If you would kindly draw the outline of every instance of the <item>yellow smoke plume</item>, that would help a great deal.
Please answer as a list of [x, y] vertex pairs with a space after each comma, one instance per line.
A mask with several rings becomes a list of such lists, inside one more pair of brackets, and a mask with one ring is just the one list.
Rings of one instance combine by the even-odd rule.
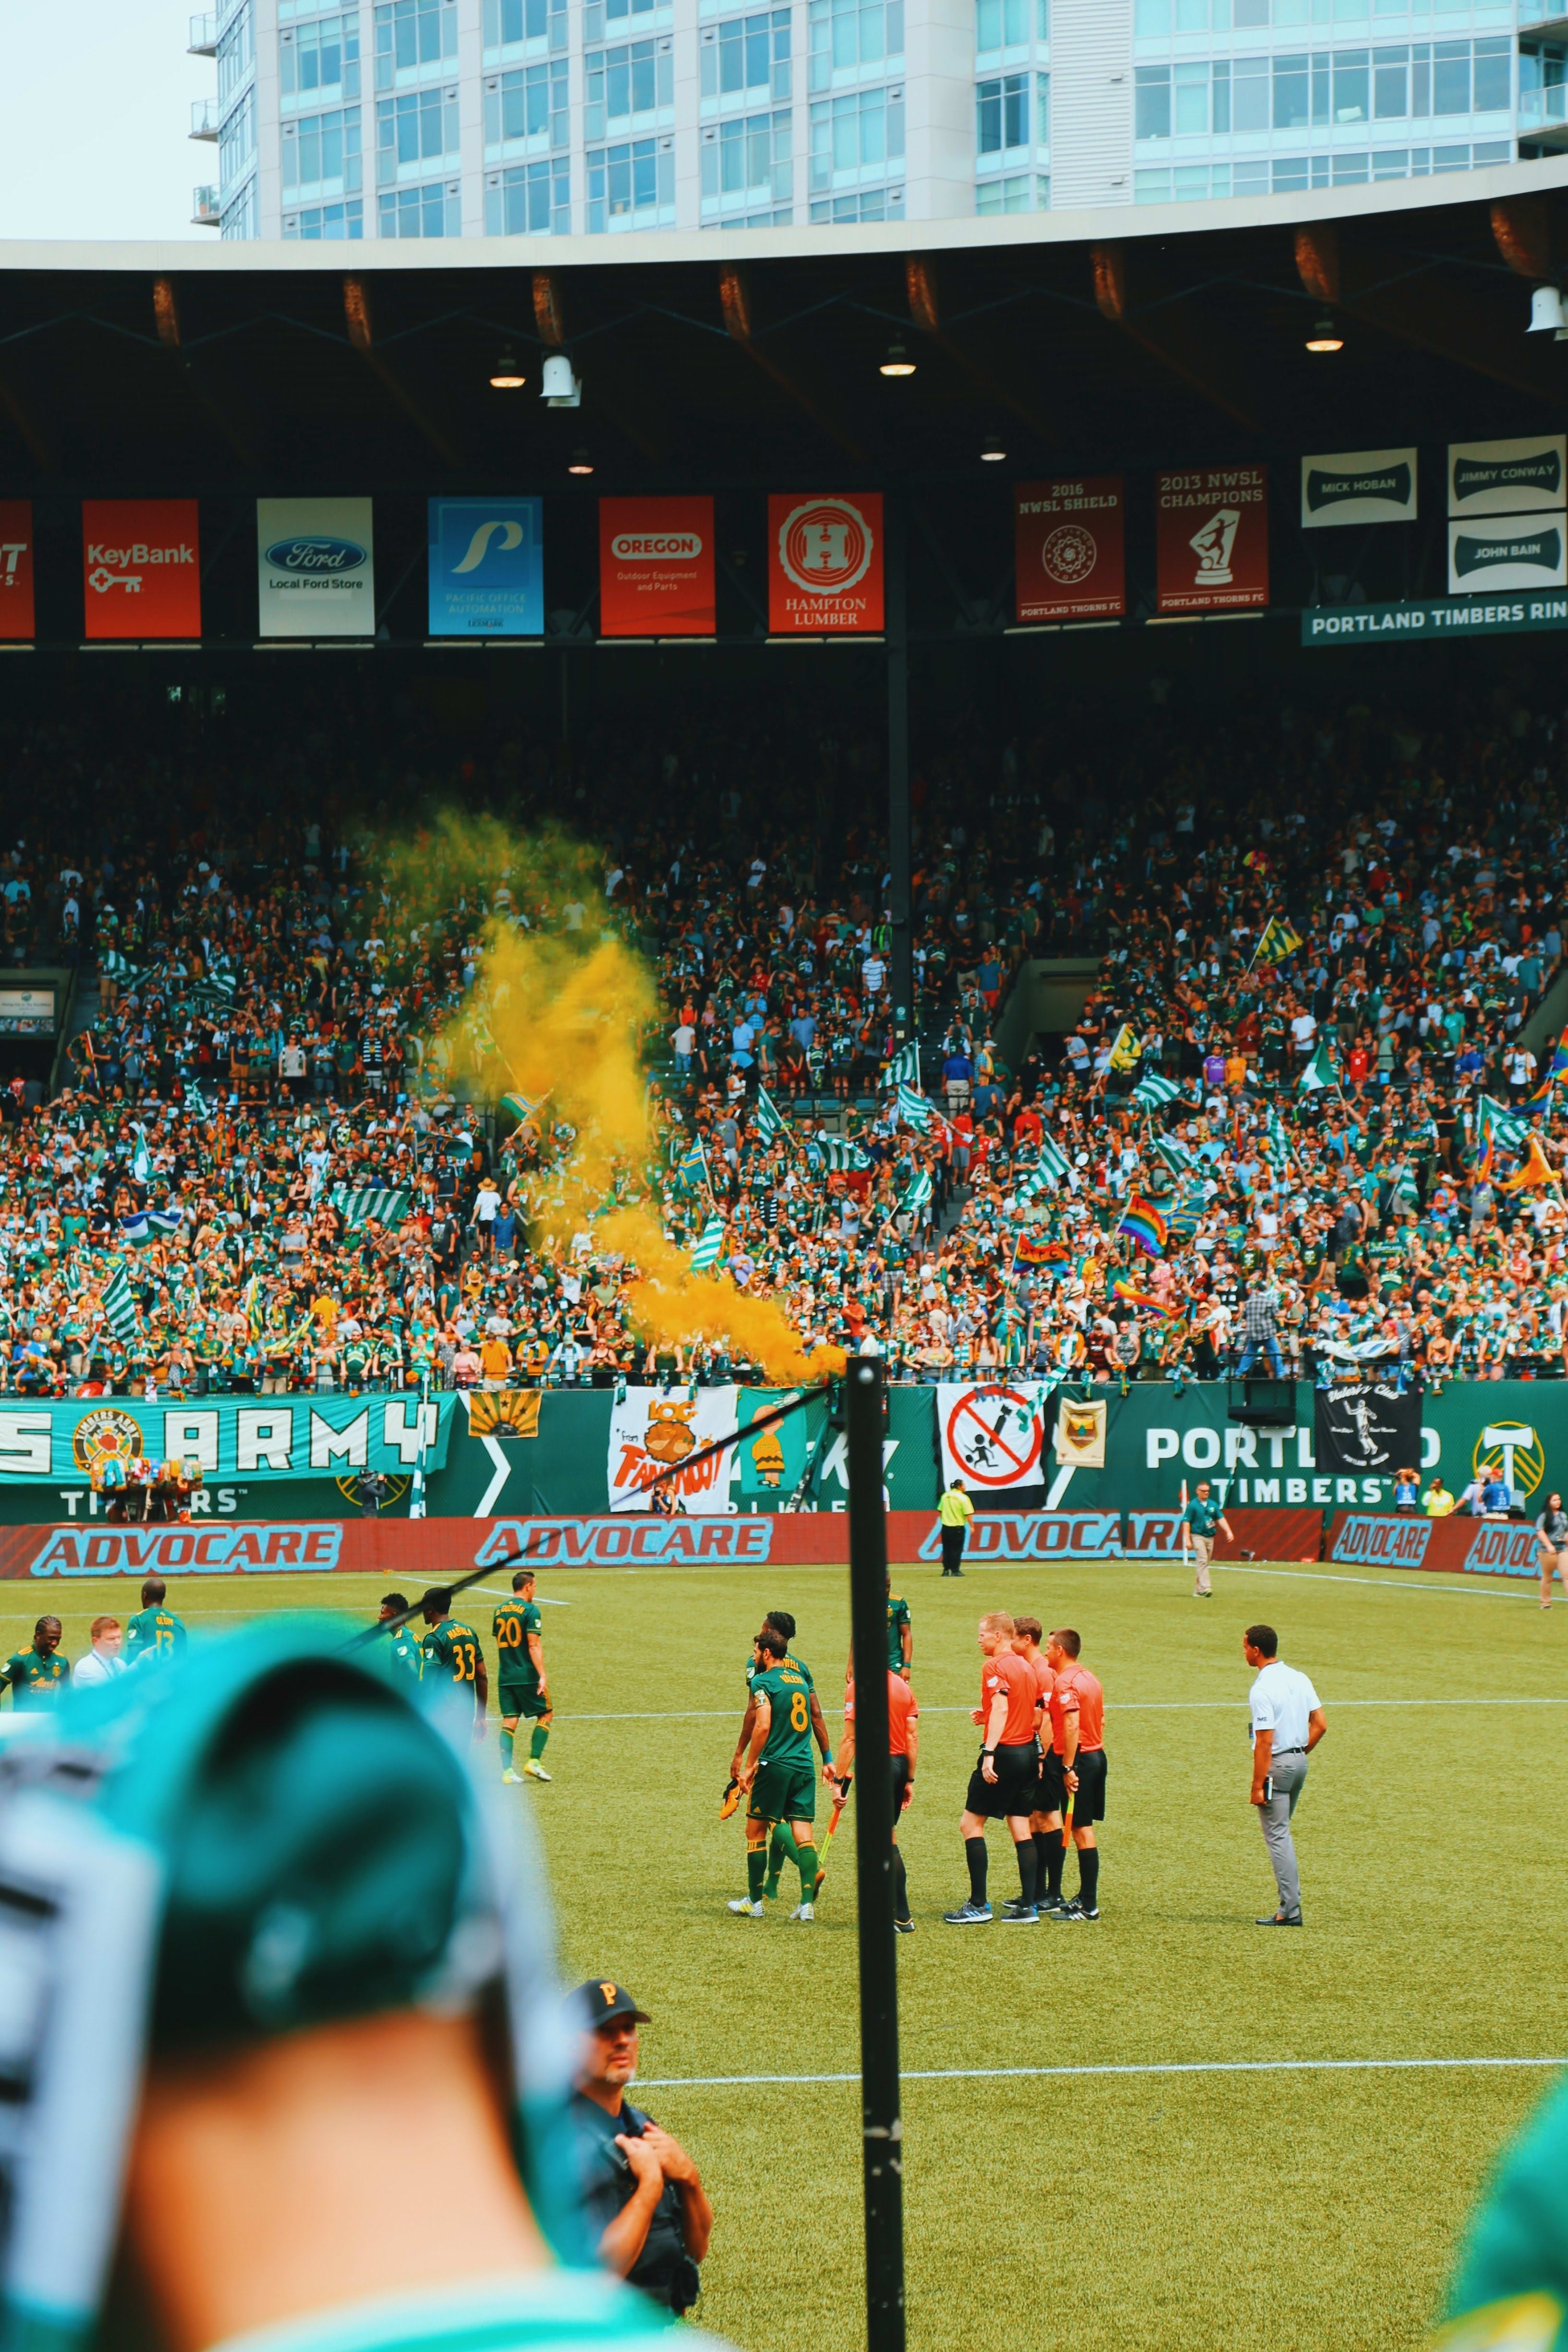
[[598, 1226], [600, 1244], [631, 1259], [640, 1276], [627, 1287], [631, 1311], [637, 1328], [671, 1347], [700, 1339], [727, 1340], [736, 1351], [762, 1364], [772, 1381], [783, 1385], [807, 1384], [845, 1370], [845, 1351], [832, 1347], [818, 1348], [807, 1355], [794, 1327], [775, 1300], [738, 1291], [728, 1280], [693, 1273], [686, 1257], [667, 1242], [658, 1220], [645, 1206], [635, 1204], [610, 1213]]

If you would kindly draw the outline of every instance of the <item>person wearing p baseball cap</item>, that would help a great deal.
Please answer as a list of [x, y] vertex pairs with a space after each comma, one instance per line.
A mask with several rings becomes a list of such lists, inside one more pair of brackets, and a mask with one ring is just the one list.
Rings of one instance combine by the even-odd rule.
[[677, 2141], [624, 2097], [638, 2064], [638, 2027], [652, 2021], [626, 1988], [607, 1979], [583, 1983], [570, 2001], [583, 2040], [574, 2108], [584, 2143], [583, 2188], [585, 2214], [602, 2262], [658, 2304], [679, 2315], [689, 2308], [701, 2290], [699, 2266], [708, 2252], [713, 2216], [694, 2162]]
[[[542, 1874], [521, 1822], [496, 1831], [468, 1765], [469, 1723], [447, 1724], [388, 1664], [384, 1641], [349, 1646], [332, 1621], [274, 1619], [177, 1656], [157, 1675], [134, 1674], [71, 1696], [0, 1767], [0, 1903], [14, 2028], [5, 2053], [8, 2131], [0, 2159], [0, 2331], [14, 2352], [88, 2352], [132, 2342], [169, 2352], [640, 2352], [659, 2320], [644, 2301], [596, 2272], [571, 2190], [577, 2146], [570, 2103], [573, 2053], [552, 1970]], [[388, 2184], [431, 2178], [442, 2184], [436, 2226], [388, 2229]]]

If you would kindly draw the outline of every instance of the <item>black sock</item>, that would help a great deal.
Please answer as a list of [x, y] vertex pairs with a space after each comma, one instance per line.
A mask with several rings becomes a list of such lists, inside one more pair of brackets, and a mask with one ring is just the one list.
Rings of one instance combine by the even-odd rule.
[[1097, 1846], [1079, 1850], [1079, 1899], [1085, 1910], [1097, 1908], [1100, 1856]]
[[1022, 1903], [1026, 1907], [1034, 1907], [1037, 1898], [1037, 1869], [1035, 1850], [1032, 1838], [1027, 1837], [1015, 1845], [1019, 1874]]
[[910, 1916], [907, 1886], [907, 1874], [903, 1856], [896, 1845], [893, 1850], [894, 1895], [895, 1916], [901, 1920]]
[[983, 1906], [986, 1899], [987, 1850], [984, 1835], [965, 1838], [965, 1849], [970, 1876], [970, 1901], [977, 1906]]
[[1046, 1899], [1053, 1903], [1060, 1897], [1064, 1856], [1064, 1832], [1059, 1830], [1037, 1834], [1037, 1846], [1044, 1848], [1044, 1864], [1046, 1875]]
[[1037, 1881], [1037, 1900], [1046, 1900], [1048, 1885], [1048, 1841], [1046, 1832], [1032, 1832], [1032, 1842], [1035, 1848]]

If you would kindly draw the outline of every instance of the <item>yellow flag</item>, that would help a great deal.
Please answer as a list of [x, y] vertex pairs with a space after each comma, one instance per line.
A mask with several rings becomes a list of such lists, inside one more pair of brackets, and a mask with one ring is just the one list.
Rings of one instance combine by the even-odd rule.
[[1547, 1159], [1538, 1135], [1532, 1132], [1530, 1138], [1528, 1154], [1524, 1165], [1510, 1177], [1502, 1181], [1500, 1190], [1511, 1192], [1541, 1185], [1557, 1186], [1560, 1180], [1557, 1172]]
[[1123, 1024], [1111, 1047], [1109, 1066], [1112, 1070], [1122, 1071], [1131, 1068], [1140, 1057], [1142, 1050], [1129, 1024]]

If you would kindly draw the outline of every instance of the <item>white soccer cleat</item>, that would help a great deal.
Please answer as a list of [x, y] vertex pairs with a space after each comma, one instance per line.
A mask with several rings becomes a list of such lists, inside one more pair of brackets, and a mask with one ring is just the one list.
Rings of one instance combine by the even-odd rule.
[[503, 1771], [501, 1778], [503, 1784], [511, 1785], [521, 1785], [522, 1776], [510, 1767]]
[[530, 1759], [523, 1768], [525, 1777], [545, 1783], [550, 1783], [552, 1778], [536, 1759]]
[[727, 1904], [727, 1910], [733, 1915], [759, 1918], [765, 1916], [765, 1906], [760, 1898], [754, 1902], [749, 1897], [731, 1899]]
[[815, 1921], [815, 1910], [813, 1903], [801, 1903], [791, 1914], [792, 1919], [809, 1924]]

